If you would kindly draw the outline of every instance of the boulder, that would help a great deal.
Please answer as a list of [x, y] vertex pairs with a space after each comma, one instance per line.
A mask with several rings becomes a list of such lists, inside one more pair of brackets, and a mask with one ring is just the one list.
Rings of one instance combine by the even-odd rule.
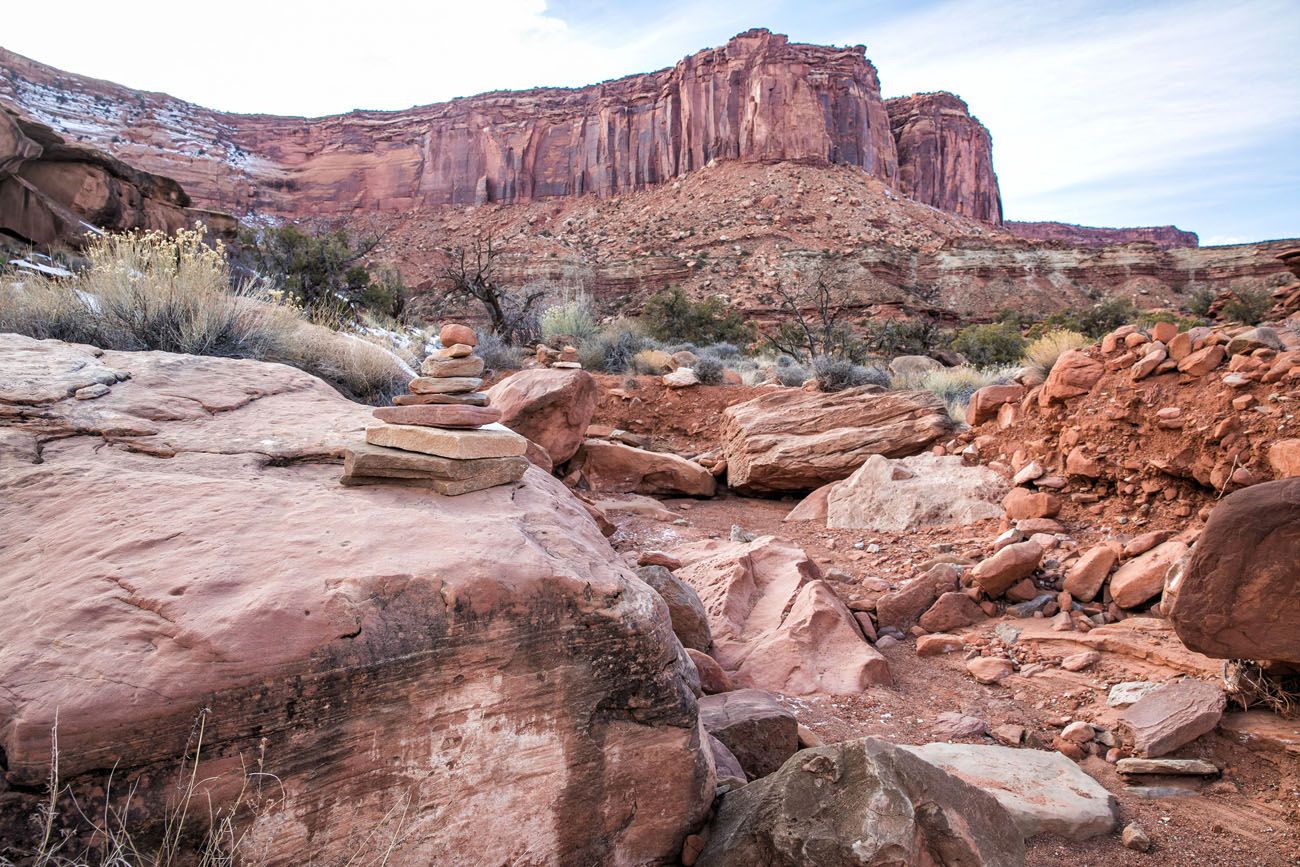
[[827, 518], [829, 494], [842, 482], [837, 481], [821, 486], [810, 493], [783, 518], [783, 522], [808, 521], [825, 522]]
[[776, 389], [751, 400], [729, 406], [723, 411], [721, 433], [730, 486], [752, 494], [810, 490], [850, 476], [871, 454], [900, 457], [916, 454], [952, 431], [953, 425], [942, 402], [930, 392], [890, 392], [875, 386], [865, 386], [834, 393], [806, 392], [794, 389]]
[[966, 424], [974, 427], [996, 418], [1000, 408], [1007, 404], [1018, 404], [1024, 397], [1026, 390], [1023, 385], [1015, 384], [988, 385], [975, 391], [967, 405], [966, 414]]
[[580, 370], [534, 369], [516, 372], [490, 388], [488, 392], [490, 404], [502, 413], [502, 423], [546, 449], [555, 465], [563, 464], [574, 456], [594, 415], [598, 403], [599, 389], [591, 374]]
[[1221, 365], [1227, 356], [1227, 352], [1222, 345], [1214, 344], [1192, 352], [1180, 361], [1177, 366], [1178, 371], [1189, 376], [1202, 376], [1211, 372]]
[[940, 563], [925, 572], [905, 582], [898, 588], [879, 597], [875, 608], [877, 625], [882, 628], [891, 627], [905, 633], [932, 605], [940, 594], [956, 588], [959, 575], [958, 570], [950, 564]]
[[715, 736], [707, 734], [707, 740], [714, 762], [717, 780], [720, 787], [737, 788], [748, 782], [748, 777], [739, 761], [727, 746]]
[[700, 721], [707, 732], [727, 746], [751, 780], [774, 773], [798, 748], [797, 719], [772, 694], [759, 689], [740, 689], [724, 693], [706, 696], [698, 700]]
[[710, 498], [716, 491], [716, 478], [703, 466], [670, 453], [650, 451], [615, 442], [589, 439], [585, 441], [572, 462], [581, 472], [590, 490], [613, 493], [636, 493], [650, 495], [678, 495]]
[[979, 563], [972, 569], [971, 576], [975, 584], [990, 597], [997, 597], [1006, 592], [1011, 586], [1033, 574], [1042, 560], [1043, 548], [1039, 543], [1031, 540], [1008, 545]]
[[1002, 504], [1006, 517], [1014, 521], [1026, 519], [1051, 518], [1059, 514], [1062, 504], [1060, 498], [1053, 494], [1043, 491], [1033, 491], [1027, 488], [1017, 487], [1011, 489], [1004, 498]]
[[1185, 542], [1174, 539], [1165, 542], [1123, 564], [1110, 578], [1110, 592], [1115, 603], [1123, 608], [1134, 608], [1161, 594], [1168, 571], [1189, 550]]
[[707, 653], [712, 642], [706, 613], [697, 593], [664, 567], [657, 565], [646, 565], [636, 569], [638, 577], [656, 591], [668, 606], [673, 631], [683, 646]]
[[1168, 614], [1181, 640], [1192, 649], [1214, 657], [1236, 659], [1277, 660], [1300, 666], [1300, 537], [1300, 477], [1252, 485], [1221, 499], [1212, 511], [1186, 568], [1171, 586], [1171, 596], [1176, 597]]
[[931, 371], [941, 369], [944, 365], [937, 360], [928, 356], [918, 355], [900, 355], [892, 359], [888, 366], [891, 373], [901, 378], [906, 379], [918, 378]]
[[875, 738], [864, 738], [803, 750], [786, 762], [777, 772], [728, 794], [723, 800], [696, 867], [752, 867], [756, 865], [785, 865], [789, 867], [844, 867], [922, 865], [930, 867], [974, 867], [978, 865], [1016, 867], [1025, 863], [1024, 842], [1010, 816], [995, 798], [901, 748]]
[[1089, 393], [1100, 380], [1104, 372], [1104, 367], [1101, 361], [1093, 358], [1087, 351], [1079, 349], [1070, 349], [1061, 354], [1055, 363], [1038, 393], [1038, 404], [1044, 407]]
[[693, 369], [685, 367], [680, 367], [671, 373], [665, 374], [662, 378], [662, 383], [669, 388], [684, 388], [697, 385], [701, 382]]
[[918, 624], [929, 632], [945, 632], [971, 625], [983, 620], [987, 617], [977, 603], [964, 592], [950, 591], [939, 596], [932, 606], [919, 617]]
[[1048, 833], [1076, 841], [1111, 833], [1118, 819], [1118, 806], [1115, 798], [1073, 761], [1058, 752], [979, 744], [930, 743], [923, 746], [902, 748], [993, 796], [1009, 814], [1021, 834], [1025, 837]]
[[984, 466], [966, 466], [960, 456], [937, 456], [926, 454], [893, 460], [874, 454], [848, 478], [836, 484], [827, 496], [827, 528], [873, 529], [880, 532], [909, 532], [922, 527], [964, 525], [991, 518], [1003, 517], [1000, 502], [1007, 492], [1007, 485], [1002, 476]]
[[1252, 352], [1258, 349], [1282, 350], [1284, 348], [1276, 329], [1264, 326], [1258, 326], [1246, 330], [1232, 337], [1225, 350], [1229, 356]]
[[1223, 690], [1213, 684], [1189, 678], [1160, 685], [1146, 692], [1120, 714], [1117, 729], [1124, 743], [1139, 757], [1152, 758], [1167, 754], [1214, 730], [1223, 714], [1226, 702]]
[[1268, 461], [1275, 475], [1279, 478], [1289, 478], [1300, 477], [1300, 438], [1288, 438], [1276, 441], [1270, 445], [1268, 452]]
[[1092, 601], [1100, 591], [1111, 570], [1119, 560], [1114, 546], [1102, 544], [1093, 547], [1086, 552], [1067, 569], [1063, 587], [1074, 599], [1083, 602]]
[[[370, 412], [308, 374], [277, 364], [167, 354], [109, 352], [0, 334], [0, 380], [8, 390], [24, 378], [35, 379], [43, 463], [0, 464], [0, 575], [7, 615], [0, 620], [0, 738], [8, 782], [0, 838], [23, 840], [50, 771], [50, 735], [57, 709], [60, 780], [86, 809], [100, 809], [107, 768], [124, 793], [133, 787], [132, 830], [158, 833], [197, 719], [203, 719], [203, 762], [196, 796], [206, 809], [228, 807], [260, 751], [287, 800], [248, 817], [248, 838], [283, 841], [267, 863], [344, 862], [404, 803], [401, 833], [393, 835], [392, 863], [434, 863], [457, 851], [485, 863], [667, 863], [712, 805], [714, 782], [686, 669], [663, 602], [625, 566], [577, 500], [556, 479], [530, 468], [519, 483], [448, 498], [399, 487], [346, 488], [337, 483], [344, 449], [360, 441]], [[105, 370], [130, 374], [95, 401], [75, 401], [54, 386]], [[18, 419], [13, 405], [0, 407], [5, 427]]]
[[712, 657], [700, 651], [687, 647], [686, 652], [691, 661], [695, 664], [702, 690], [705, 694], [714, 694], [732, 691], [733, 687], [729, 677]]
[[803, 550], [767, 535], [748, 542], [708, 540], [683, 546], [672, 552], [685, 564], [676, 574], [698, 593], [708, 614], [713, 642], [712, 654], [736, 684], [790, 694], [860, 692], [873, 684], [891, 682], [886, 660], [865, 639], [850, 612], [822, 579], [818, 568]]

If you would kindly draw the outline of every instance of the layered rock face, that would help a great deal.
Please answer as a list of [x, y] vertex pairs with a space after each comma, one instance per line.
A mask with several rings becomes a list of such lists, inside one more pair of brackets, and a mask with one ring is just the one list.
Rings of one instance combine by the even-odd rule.
[[935, 92], [887, 100], [886, 106], [896, 146], [899, 168], [899, 184], [903, 193], [915, 200], [942, 210], [994, 224], [1002, 223], [1001, 199], [997, 179], [993, 169], [991, 136], [986, 128], [970, 114], [966, 103], [951, 93]]
[[0, 82], [0, 97], [70, 122], [139, 164], [177, 178], [198, 202], [240, 213], [255, 210], [298, 216], [454, 204], [509, 202], [593, 193], [602, 197], [663, 183], [717, 160], [857, 165], [893, 186], [897, 178], [896, 151], [876, 72], [861, 46], [846, 49], [789, 43], [784, 35], [752, 29], [720, 47], [692, 55], [669, 69], [576, 89], [549, 88], [488, 94], [397, 112], [361, 112], [317, 119], [223, 114], [155, 94], [141, 108], [129, 88], [64, 74], [5, 51], [0, 59], [12, 76]]
[[92, 147], [67, 142], [52, 129], [11, 108], [0, 106], [0, 231], [27, 243], [44, 244], [79, 241], [94, 228], [117, 230], [150, 229], [172, 232], [200, 216], [189, 209], [190, 200], [179, 184], [169, 178], [140, 171]]
[[[339, 862], [393, 842], [393, 863], [457, 862], [486, 864], [671, 863], [713, 800], [713, 765], [702, 744], [688, 661], [672, 633], [667, 607], [616, 556], [580, 504], [558, 481], [533, 468], [518, 482], [449, 498], [398, 486], [343, 488], [335, 465], [345, 446], [359, 440], [370, 409], [341, 399], [320, 380], [281, 365], [155, 353], [94, 353], [90, 348], [3, 334], [0, 338], [0, 562], [8, 616], [0, 619], [0, 743], [7, 770], [0, 782], [0, 845], [30, 846], [34, 811], [50, 767], [51, 731], [57, 716], [60, 779], [84, 805], [100, 800], [110, 768], [115, 792], [135, 785], [132, 828], [143, 835], [158, 828], [184, 753], [195, 750], [196, 720], [203, 720], [198, 802], [227, 805], [253, 767], [282, 781], [284, 801], [247, 818], [248, 840], [264, 863]], [[76, 822], [76, 807], [62, 803], [59, 822]]]
[[1005, 221], [1002, 227], [1018, 237], [1033, 240], [1057, 241], [1070, 246], [1091, 247], [1100, 247], [1138, 242], [1153, 244], [1161, 250], [1199, 247], [1199, 238], [1196, 233], [1179, 229], [1174, 226], [1115, 228], [1092, 227], [1056, 222], [1035, 222]]

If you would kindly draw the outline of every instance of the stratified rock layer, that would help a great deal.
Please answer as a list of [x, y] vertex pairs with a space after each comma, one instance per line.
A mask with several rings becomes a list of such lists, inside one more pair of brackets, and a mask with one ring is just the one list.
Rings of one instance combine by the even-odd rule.
[[[559, 482], [533, 468], [519, 482], [451, 498], [390, 486], [344, 488], [330, 463], [361, 437], [370, 409], [341, 399], [318, 379], [281, 365], [155, 353], [93, 353], [84, 347], [0, 335], [0, 428], [23, 431], [38, 446], [0, 468], [0, 563], [7, 617], [0, 618], [0, 738], [8, 783], [43, 792], [56, 713], [61, 778], [86, 806], [113, 767], [115, 791], [135, 783], [133, 831], [154, 829], [198, 720], [204, 720], [200, 801], [227, 802], [261, 752], [287, 797], [279, 808], [253, 819], [249, 838], [267, 844], [270, 864], [335, 863], [394, 838], [393, 863], [463, 862], [488, 864], [665, 863], [673, 860], [713, 799], [713, 766], [704, 751], [684, 653], [671, 632], [667, 608], [614, 554], [587, 513]], [[0, 846], [23, 842], [29, 810], [8, 790], [0, 826]], [[70, 393], [95, 382], [107, 390], [94, 400], [73, 400]], [[395, 835], [384, 817], [402, 817]]]

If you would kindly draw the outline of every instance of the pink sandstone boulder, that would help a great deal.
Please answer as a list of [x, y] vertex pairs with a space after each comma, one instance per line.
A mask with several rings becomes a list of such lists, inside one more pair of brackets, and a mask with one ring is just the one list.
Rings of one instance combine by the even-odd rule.
[[1110, 592], [1115, 603], [1123, 608], [1133, 608], [1143, 604], [1160, 595], [1164, 587], [1166, 576], [1170, 569], [1188, 550], [1187, 544], [1177, 539], [1167, 541], [1121, 565], [1110, 578]]
[[1025, 394], [1024, 386], [1017, 384], [988, 385], [977, 390], [972, 396], [967, 406], [966, 417], [967, 424], [974, 427], [996, 418], [999, 410], [1003, 405], [1019, 403]]
[[816, 564], [800, 549], [768, 535], [747, 543], [710, 540], [688, 544], [672, 551], [684, 564], [676, 575], [696, 590], [708, 614], [713, 641], [712, 655], [737, 685], [796, 695], [858, 693], [875, 684], [891, 682], [886, 660], [865, 640], [851, 613], [822, 579]]
[[868, 529], [883, 532], [906, 533], [930, 526], [960, 526], [1003, 516], [1001, 502], [1008, 489], [1005, 479], [988, 467], [966, 465], [960, 457], [923, 454], [894, 460], [873, 454], [848, 478], [836, 484], [827, 497], [826, 527], [832, 528]]
[[588, 439], [574, 457], [573, 464], [580, 470], [587, 485], [592, 491], [654, 495], [712, 497], [716, 489], [716, 479], [709, 470], [698, 464], [671, 453], [650, 451], [615, 442]]
[[1102, 362], [1092, 357], [1085, 350], [1073, 349], [1062, 353], [1052, 368], [1038, 395], [1039, 404], [1044, 407], [1086, 394], [1092, 390], [1105, 372]]
[[1273, 660], [1300, 666], [1300, 477], [1253, 485], [1227, 496], [1215, 506], [1181, 577], [1171, 580], [1172, 610], [1168, 612], [1180, 639], [1191, 649], [1219, 658]]
[[[342, 863], [392, 815], [404, 816], [390, 854], [392, 863], [434, 863], [457, 851], [485, 863], [669, 863], [713, 803], [714, 775], [700, 729], [686, 658], [672, 632], [666, 605], [625, 567], [579, 503], [556, 479], [530, 468], [520, 482], [450, 498], [398, 487], [345, 488], [338, 483], [342, 450], [360, 439], [370, 408], [346, 401], [319, 379], [278, 364], [166, 354], [109, 352], [0, 334], [0, 428], [23, 428], [40, 442], [42, 462], [0, 464], [0, 581], [7, 615], [0, 619], [0, 738], [8, 783], [0, 839], [24, 840], [50, 770], [51, 730], [57, 713], [60, 779], [87, 809], [100, 809], [107, 768], [123, 794], [134, 785], [132, 830], [156, 832], [199, 718], [204, 724], [198, 802], [227, 806], [260, 756], [285, 800], [248, 820], [250, 839], [274, 839], [271, 867], [302, 863], [302, 852], [321, 862]], [[110, 378], [109, 393], [91, 402], [70, 399], [70, 388]]]
[[1167, 754], [1214, 730], [1222, 716], [1226, 701], [1223, 691], [1217, 685], [1194, 679], [1188, 678], [1163, 684], [1147, 692], [1120, 714], [1117, 728], [1122, 739], [1135, 755], [1145, 758], [1153, 758]]
[[1100, 591], [1111, 570], [1119, 560], [1114, 546], [1103, 544], [1091, 548], [1067, 569], [1063, 587], [1076, 600], [1084, 602], [1092, 601]]
[[1031, 540], [1023, 542], [1010, 544], [978, 563], [971, 571], [971, 577], [976, 585], [990, 597], [997, 597], [1006, 592], [1011, 586], [1033, 574], [1041, 562], [1044, 551], [1039, 543]]
[[783, 522], [810, 521], [825, 522], [827, 518], [828, 502], [829, 495], [840, 482], [831, 482], [816, 489], [805, 497], [783, 518]]
[[555, 465], [563, 464], [577, 452], [596, 410], [599, 388], [589, 373], [581, 370], [536, 369], [516, 372], [489, 389], [490, 406], [500, 411], [502, 423], [546, 449]]
[[776, 389], [751, 400], [729, 406], [723, 411], [721, 437], [728, 470], [728, 485], [738, 490], [750, 493], [809, 491], [852, 474], [871, 454], [900, 457], [919, 453], [954, 428], [942, 402], [930, 392], [890, 392], [873, 385], [832, 393], [810, 392], [793, 389]]

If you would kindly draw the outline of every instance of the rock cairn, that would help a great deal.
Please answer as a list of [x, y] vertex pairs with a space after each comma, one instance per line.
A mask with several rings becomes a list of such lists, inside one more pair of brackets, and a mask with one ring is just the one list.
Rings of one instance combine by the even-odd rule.
[[442, 495], [457, 495], [518, 481], [530, 463], [524, 456], [527, 439], [500, 425], [501, 411], [489, 405], [488, 395], [480, 391], [485, 361], [473, 353], [478, 341], [473, 330], [463, 325], [449, 323], [440, 330], [441, 347], [422, 362], [421, 375], [409, 383], [409, 394], [397, 396], [392, 407], [375, 408], [373, 414], [381, 423], [366, 428], [366, 442], [346, 451], [343, 480], [344, 485], [386, 484], [430, 489]]

